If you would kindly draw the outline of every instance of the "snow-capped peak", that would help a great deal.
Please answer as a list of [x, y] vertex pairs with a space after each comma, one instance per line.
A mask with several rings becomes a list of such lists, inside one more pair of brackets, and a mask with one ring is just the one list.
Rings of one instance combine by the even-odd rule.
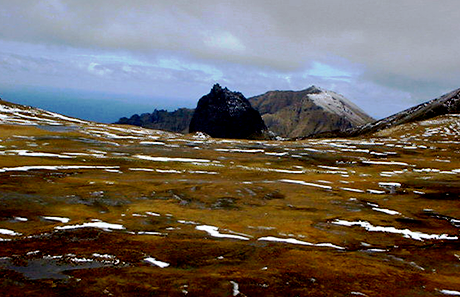
[[316, 104], [321, 107], [325, 110], [334, 114], [348, 118], [352, 122], [362, 122], [362, 115], [365, 113], [358, 107], [343, 96], [334, 92], [315, 87], [320, 92], [306, 95]]

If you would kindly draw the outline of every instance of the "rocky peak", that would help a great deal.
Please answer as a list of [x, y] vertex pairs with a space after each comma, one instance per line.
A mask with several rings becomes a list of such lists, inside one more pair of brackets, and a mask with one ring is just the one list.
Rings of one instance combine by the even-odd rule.
[[311, 94], [318, 94], [323, 92], [323, 90], [321, 88], [317, 87], [314, 85], [310, 86], [309, 88], [305, 89], [305, 92]]
[[230, 91], [227, 87], [222, 88], [218, 83], [216, 83], [211, 90], [210, 93], [211, 94], [217, 99], [218, 99], [222, 100], [227, 98], [228, 97], [232, 97], [236, 95], [241, 95], [242, 97], [242, 94], [238, 92], [234, 92]]
[[[227, 87], [222, 88], [219, 84], [215, 84], [208, 95], [203, 97], [202, 104], [213, 106], [216, 108], [223, 109], [229, 112], [234, 117], [238, 113], [252, 108], [250, 104], [241, 92], [234, 92], [230, 91]], [[200, 102], [197, 103], [200, 105]]]
[[[220, 84], [216, 83], [211, 90], [211, 94], [212, 93], [216, 94], [223, 91], [222, 86], [221, 88]], [[228, 90], [226, 87], [225, 90]]]
[[238, 92], [232, 92], [226, 88], [222, 88], [219, 84], [215, 84], [208, 95], [203, 96], [199, 101], [193, 117], [190, 124], [189, 132], [196, 132], [198, 131], [206, 133], [213, 137], [228, 138], [253, 138], [262, 135], [266, 128], [264, 123], [260, 115], [251, 105], [244, 95]]

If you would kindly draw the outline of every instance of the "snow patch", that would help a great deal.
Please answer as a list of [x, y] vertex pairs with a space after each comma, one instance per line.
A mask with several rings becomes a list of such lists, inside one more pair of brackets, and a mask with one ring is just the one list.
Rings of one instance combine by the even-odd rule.
[[314, 187], [331, 190], [333, 188], [330, 186], [322, 185], [298, 180], [282, 179], [281, 178], [280, 182], [289, 183], [297, 184]]
[[68, 223], [70, 220], [70, 218], [60, 217], [46, 216], [41, 217], [46, 220], [53, 221], [57, 221], [63, 223]]
[[358, 226], [364, 228], [368, 231], [373, 232], [381, 232], [398, 234], [402, 234], [403, 237], [421, 241], [426, 240], [458, 240], [458, 236], [451, 236], [447, 234], [428, 234], [420, 232], [415, 232], [408, 229], [397, 229], [394, 227], [378, 226], [374, 226], [368, 222], [364, 221], [352, 222], [344, 220], [336, 220], [331, 223], [334, 224], [344, 226]]
[[[218, 231], [219, 229], [218, 227], [206, 225], [201, 225], [195, 227], [196, 230], [203, 231], [207, 232], [208, 234], [214, 237], [221, 238], [229, 238], [243, 240], [249, 240], [249, 238], [242, 236], [236, 235], [227, 234], [223, 234]], [[245, 235], [247, 236], [249, 237], [249, 235]]]
[[459, 296], [460, 296], [460, 291], [449, 290], [445, 290], [445, 289], [443, 290], [439, 290], [439, 292], [446, 295]]
[[315, 244], [308, 242], [302, 241], [292, 238], [281, 238], [270, 236], [266, 236], [268, 237], [262, 237], [257, 240], [261, 241], [265, 241], [280, 242], [294, 244], [309, 246], [324, 247], [329, 247], [341, 250], [344, 250], [345, 248], [329, 243], [323, 243]]
[[16, 232], [12, 230], [6, 229], [0, 229], [0, 234], [5, 235], [14, 236], [18, 236], [23, 234]]
[[57, 230], [68, 230], [82, 228], [95, 228], [102, 229], [105, 231], [118, 230], [122, 230], [126, 228], [123, 225], [119, 224], [114, 224], [108, 223], [98, 220], [94, 220], [94, 221], [81, 224], [82, 225], [78, 225], [58, 226], [54, 228]]
[[373, 207], [372, 210], [385, 213], [391, 215], [401, 215], [401, 213], [397, 211], [386, 209], [378, 207]]
[[234, 282], [235, 281], [230, 281], [230, 283], [231, 283], [233, 287], [233, 292], [232, 290], [233, 296], [238, 296], [236, 295], [240, 294], [239, 287], [238, 283]]
[[366, 160], [362, 161], [363, 164], [380, 165], [391, 165], [408, 166], [412, 166], [407, 163], [403, 162], [389, 161], [377, 161]]
[[24, 222], [28, 221], [28, 219], [23, 217], [14, 217], [13, 219], [20, 222]]
[[152, 257], [148, 257], [143, 260], [149, 263], [157, 266], [161, 268], [166, 268], [166, 267], [170, 266], [170, 264], [162, 261], [156, 260], [156, 259]]
[[117, 169], [120, 167], [118, 166], [85, 166], [73, 165], [67, 166], [63, 165], [59, 165], [57, 166], [28, 166], [12, 167], [8, 167], [0, 168], [0, 172], [19, 171], [40, 170], [64, 170], [83, 169]]
[[203, 163], [207, 163], [211, 162], [210, 160], [202, 159], [181, 158], [161, 157], [157, 157], [141, 155], [135, 155], [134, 157], [139, 159], [157, 162], [190, 162]]
[[354, 123], [362, 123], [366, 121], [358, 113], [364, 113], [361, 109], [347, 99], [341, 95], [331, 91], [319, 90], [322, 92], [315, 94], [307, 94], [308, 98], [312, 100], [315, 104], [321, 107], [325, 110], [338, 115], [345, 117]]

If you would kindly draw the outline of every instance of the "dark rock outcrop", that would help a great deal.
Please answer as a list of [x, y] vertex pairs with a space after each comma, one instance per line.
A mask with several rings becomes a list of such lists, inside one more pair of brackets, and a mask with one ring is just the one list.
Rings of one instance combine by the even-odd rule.
[[197, 107], [190, 123], [189, 130], [191, 133], [199, 131], [206, 133], [212, 137], [221, 138], [247, 139], [264, 138], [267, 132], [265, 124], [258, 111], [253, 108], [248, 100], [240, 92], [233, 92], [216, 84], [208, 95], [203, 96], [199, 101]]
[[264, 94], [250, 98], [248, 99], [251, 103], [260, 113], [269, 130], [282, 137], [297, 138], [332, 131], [343, 131], [350, 128], [359, 126], [373, 121], [373, 119], [358, 107], [341, 95], [334, 92], [325, 90], [313, 86], [302, 91], [270, 91]]
[[438, 116], [448, 114], [456, 114], [460, 113], [460, 89], [456, 89], [440, 97], [418, 105], [395, 114], [383, 119], [359, 127], [348, 131], [342, 136], [357, 136], [365, 134], [377, 132], [384, 129], [403, 124], [413, 122], [425, 120]]
[[124, 117], [119, 119], [115, 124], [126, 124], [144, 127], [145, 128], [164, 130], [174, 132], [184, 133], [188, 133], [188, 128], [194, 112], [194, 109], [180, 108], [175, 111], [171, 112], [164, 110], [155, 110], [151, 113], [144, 113], [140, 115], [135, 114], [129, 118]]

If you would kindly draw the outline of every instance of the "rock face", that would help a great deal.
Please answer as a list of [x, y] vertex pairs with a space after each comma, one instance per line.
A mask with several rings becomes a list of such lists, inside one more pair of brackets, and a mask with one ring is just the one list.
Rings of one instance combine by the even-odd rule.
[[144, 113], [140, 115], [136, 114], [128, 118], [124, 117], [119, 119], [115, 124], [126, 124], [144, 127], [145, 128], [164, 130], [174, 132], [184, 133], [188, 133], [188, 128], [194, 112], [194, 109], [180, 108], [173, 112], [169, 112], [165, 110], [155, 110], [151, 113]]
[[240, 92], [233, 92], [216, 84], [208, 95], [203, 96], [199, 101], [196, 109], [189, 126], [189, 132], [193, 133], [198, 131], [206, 133], [212, 137], [221, 138], [250, 139], [251, 138], [263, 138], [266, 132], [266, 127], [258, 111], [253, 108], [248, 100]]
[[317, 87], [313, 86], [309, 88], [301, 91], [270, 91], [262, 95], [256, 96], [248, 99], [251, 103], [260, 113], [269, 130], [280, 136], [292, 138], [303, 137], [325, 132], [337, 130], [344, 130], [362, 125], [373, 121], [373, 119], [358, 107], [341, 95], [331, 91], [323, 90]]
[[460, 89], [456, 89], [440, 97], [418, 105], [388, 117], [348, 131], [344, 136], [356, 136], [376, 132], [387, 128], [411, 122], [426, 120], [438, 116], [448, 114], [456, 114], [460, 113]]

